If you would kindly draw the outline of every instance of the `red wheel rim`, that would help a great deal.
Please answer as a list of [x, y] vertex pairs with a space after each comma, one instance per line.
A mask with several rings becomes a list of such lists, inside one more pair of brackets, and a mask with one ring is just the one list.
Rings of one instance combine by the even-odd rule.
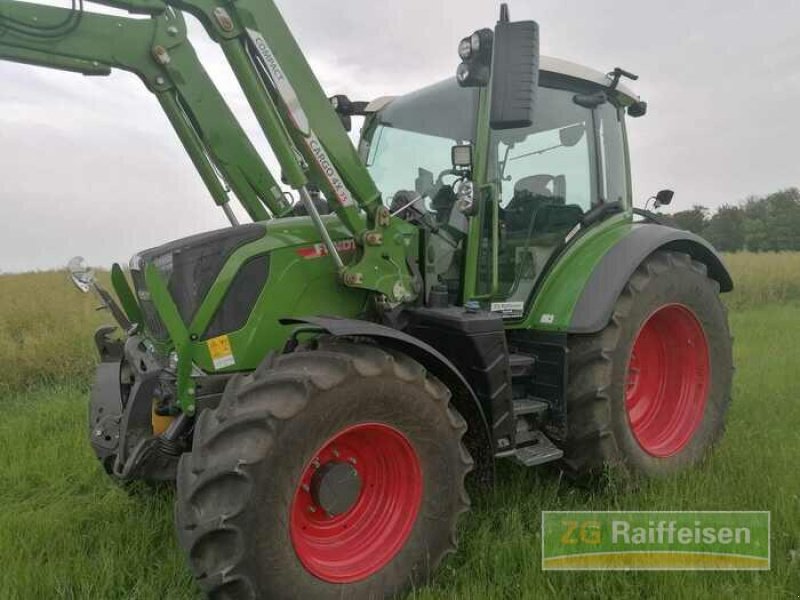
[[[306, 569], [321, 580], [337, 583], [355, 582], [368, 577], [388, 564], [404, 545], [413, 528], [422, 500], [422, 473], [418, 457], [407, 438], [394, 428], [382, 424], [368, 423], [348, 427], [326, 442], [304, 469], [290, 509], [290, 535], [295, 552]], [[340, 514], [329, 515], [314, 496], [315, 474], [325, 469], [343, 464], [351, 465], [360, 481], [360, 487], [353, 505]]]
[[639, 445], [649, 454], [658, 457], [672, 456], [682, 450], [689, 442], [702, 421], [710, 384], [710, 366], [708, 345], [702, 326], [692, 311], [684, 305], [673, 304], [661, 307], [647, 319], [636, 337], [629, 363], [627, 376], [626, 407], [629, 423]]

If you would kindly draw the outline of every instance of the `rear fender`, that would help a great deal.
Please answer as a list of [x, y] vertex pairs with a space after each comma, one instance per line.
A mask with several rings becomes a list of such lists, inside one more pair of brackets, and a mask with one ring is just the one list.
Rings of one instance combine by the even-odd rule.
[[693, 233], [661, 225], [636, 223], [631, 231], [607, 252], [596, 266], [579, 296], [572, 314], [568, 332], [586, 334], [599, 332], [609, 323], [617, 300], [631, 277], [644, 260], [656, 251], [674, 251], [688, 254], [693, 259], [706, 265], [709, 277], [718, 282], [721, 293], [733, 290], [732, 279], [720, 256], [708, 242]]

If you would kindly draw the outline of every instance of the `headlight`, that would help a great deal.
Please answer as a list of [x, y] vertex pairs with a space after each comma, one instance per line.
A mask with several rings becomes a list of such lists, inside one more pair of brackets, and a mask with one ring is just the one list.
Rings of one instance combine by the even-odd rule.
[[142, 270], [143, 265], [142, 264], [142, 259], [141, 255], [137, 253], [133, 256], [131, 258], [129, 262], [129, 267], [131, 271], [138, 271]]
[[463, 62], [459, 67], [457, 73], [458, 83], [463, 87], [480, 87], [488, 85], [490, 78], [490, 69], [492, 58], [493, 32], [489, 29], [483, 29], [475, 32], [469, 36], [462, 39], [458, 47], [458, 53]]
[[471, 52], [474, 56], [481, 52], [481, 36], [479, 32], [474, 32], [470, 38]]
[[458, 48], [458, 52], [459, 56], [462, 60], [468, 60], [472, 55], [473, 50], [471, 38], [464, 38], [460, 43]]

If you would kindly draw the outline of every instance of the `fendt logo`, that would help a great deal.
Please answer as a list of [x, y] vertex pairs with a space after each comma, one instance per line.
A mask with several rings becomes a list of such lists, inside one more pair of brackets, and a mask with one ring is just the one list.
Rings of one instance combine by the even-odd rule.
[[[303, 258], [307, 260], [311, 260], [321, 258], [328, 255], [328, 251], [324, 244], [318, 243], [311, 246], [302, 247], [297, 249], [296, 253]], [[345, 240], [337, 241], [334, 245], [339, 253], [344, 254], [356, 251], [355, 239], [347, 239]]]

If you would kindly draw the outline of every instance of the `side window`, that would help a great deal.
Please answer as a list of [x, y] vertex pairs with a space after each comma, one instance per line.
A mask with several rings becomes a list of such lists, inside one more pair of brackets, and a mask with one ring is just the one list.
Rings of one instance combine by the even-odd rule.
[[505, 209], [517, 202], [530, 200], [529, 196], [538, 196], [556, 204], [578, 206], [583, 213], [590, 209], [592, 204], [592, 174], [587, 131], [591, 125], [584, 120], [560, 128], [529, 134], [521, 143], [509, 144], [500, 141], [499, 152], [506, 157], [502, 185], [501, 206]]
[[601, 166], [602, 179], [601, 186], [602, 197], [605, 202], [618, 202], [628, 203], [628, 181], [622, 122], [624, 112], [610, 104], [604, 104], [596, 110], [596, 119], [597, 135]]
[[533, 127], [525, 129], [495, 132], [493, 142], [495, 176], [501, 191], [499, 217], [500, 246], [498, 260], [499, 295], [510, 302], [527, 300], [548, 259], [570, 230], [574, 228], [598, 200], [597, 158], [595, 154], [596, 131], [592, 111], [573, 102], [574, 92], [540, 87]]

